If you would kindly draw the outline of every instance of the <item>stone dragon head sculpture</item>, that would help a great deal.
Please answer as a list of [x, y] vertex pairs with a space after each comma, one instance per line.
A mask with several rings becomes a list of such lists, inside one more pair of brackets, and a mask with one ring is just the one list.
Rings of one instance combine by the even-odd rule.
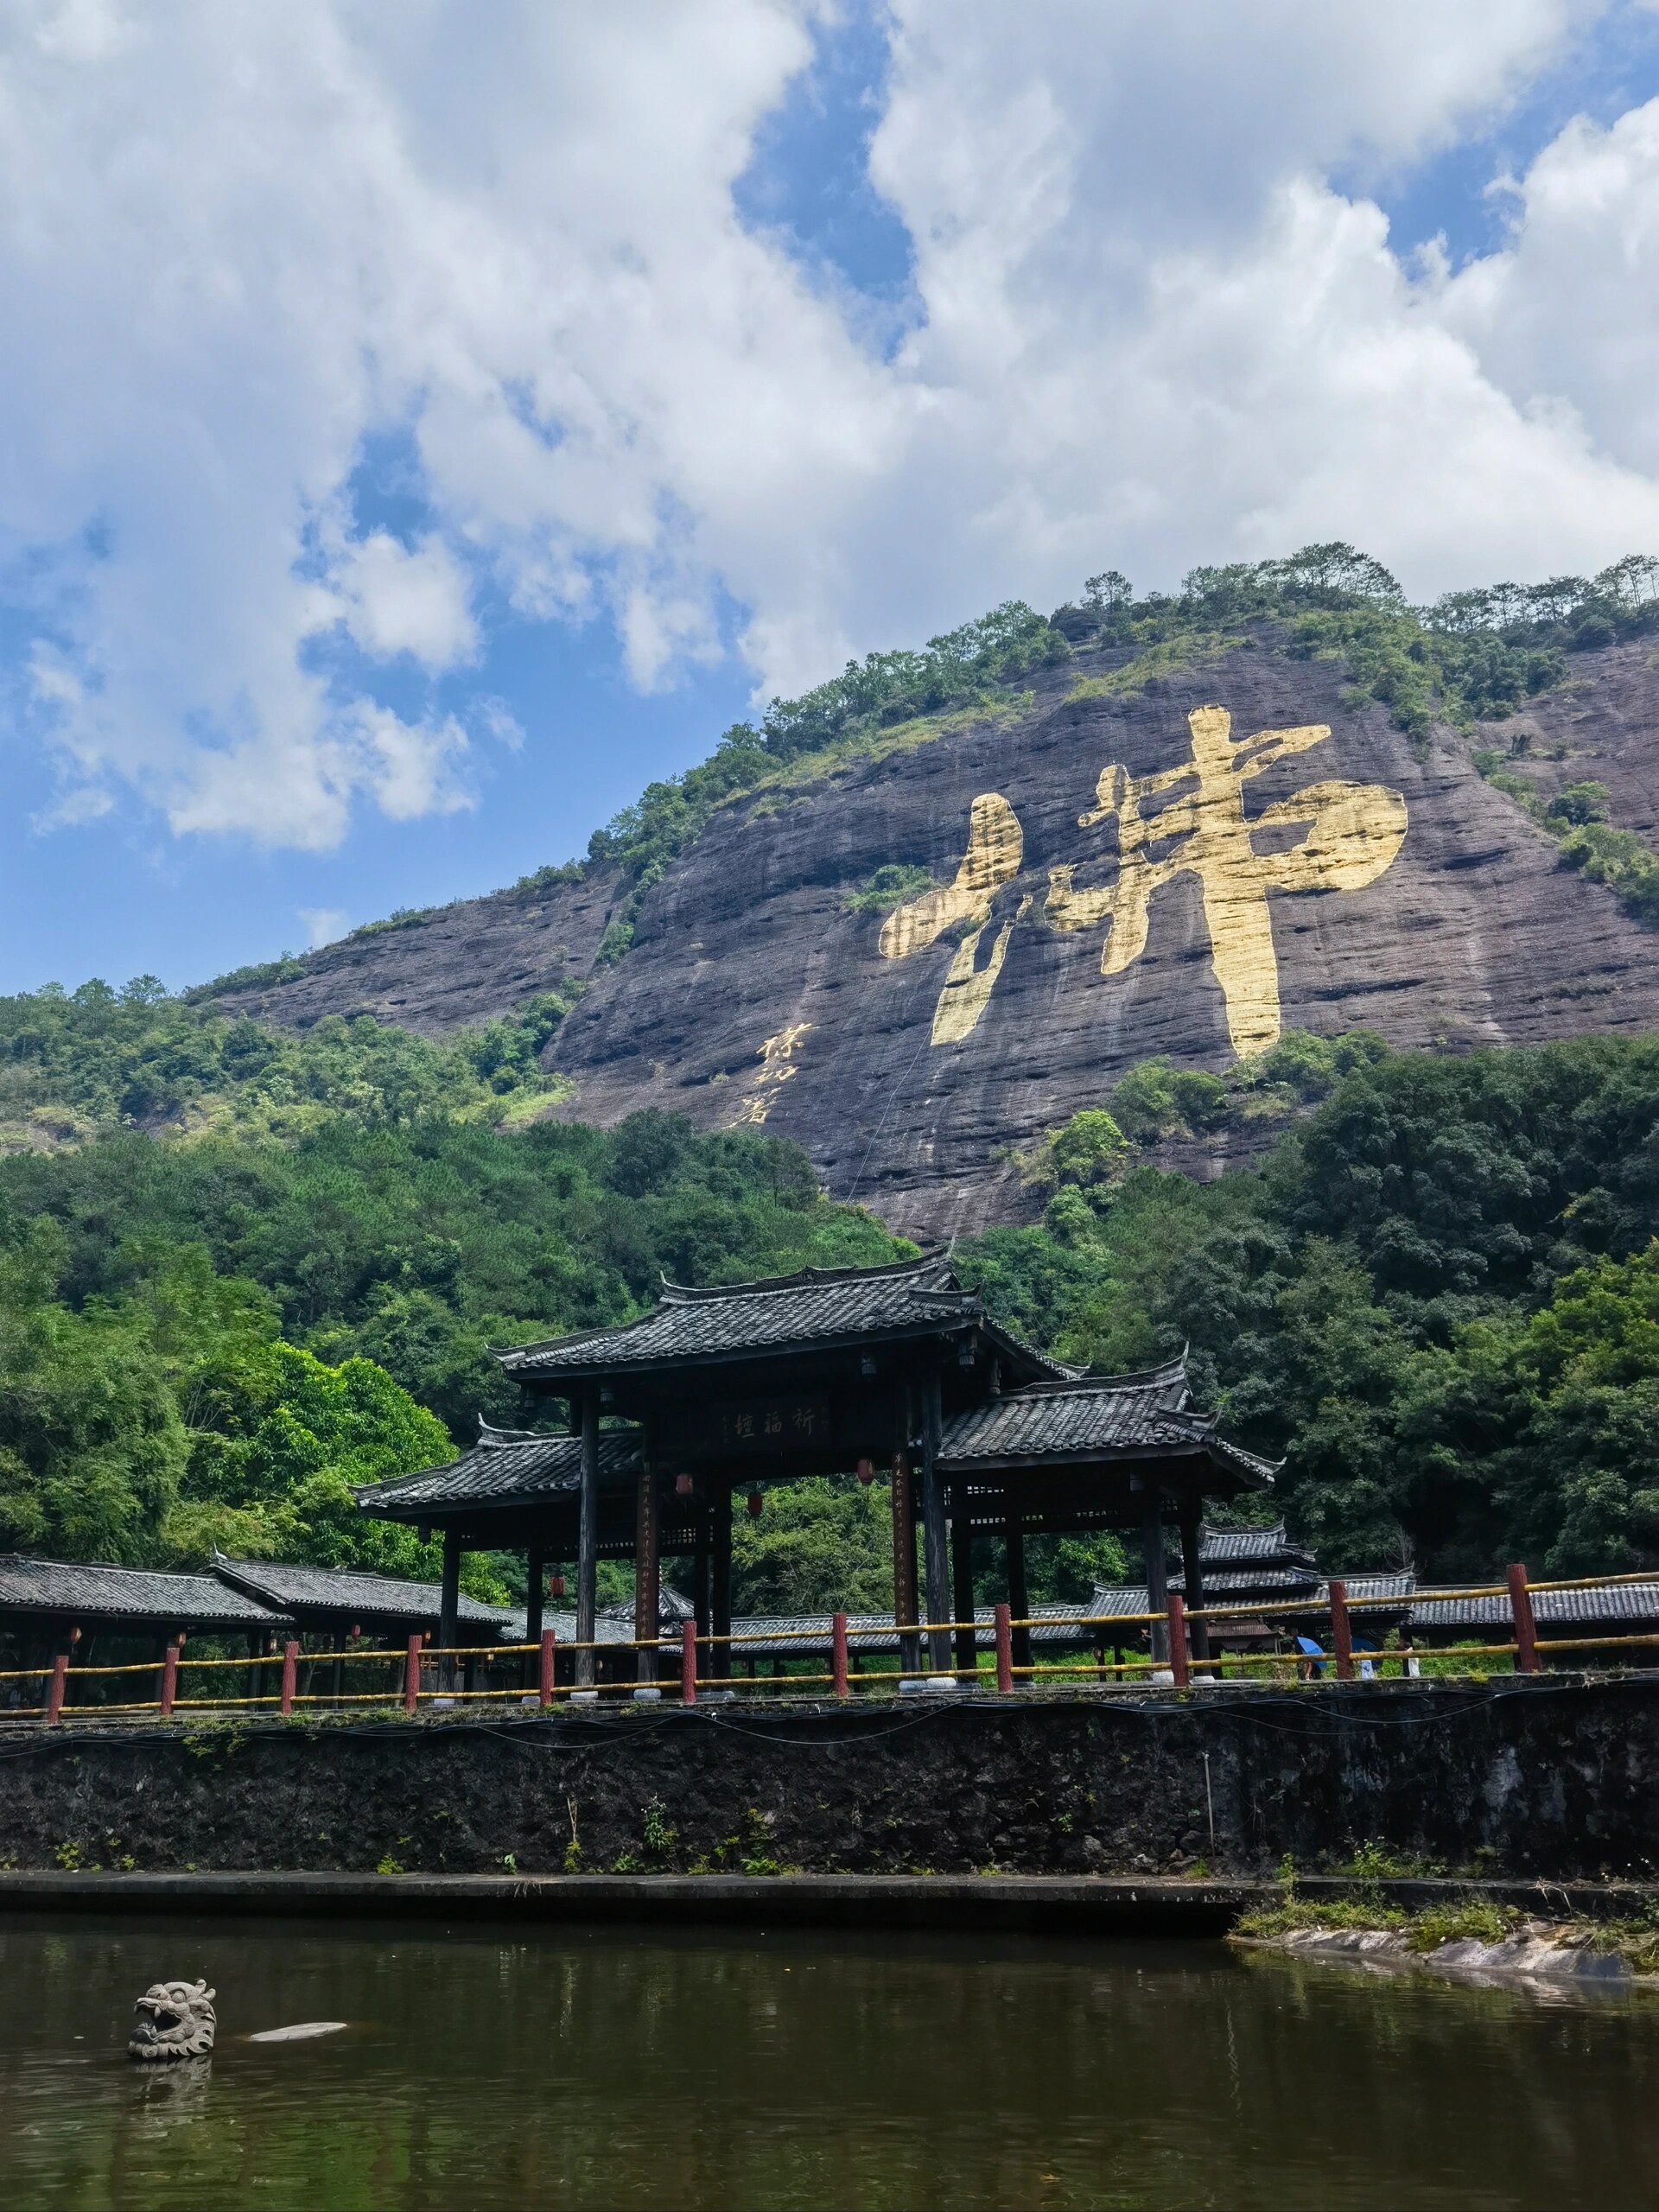
[[156, 1983], [135, 2003], [135, 2016], [127, 2047], [130, 2057], [141, 2062], [156, 2063], [207, 2056], [213, 2051], [217, 2024], [213, 2001], [216, 1993], [203, 1980], [193, 1983], [179, 1980]]

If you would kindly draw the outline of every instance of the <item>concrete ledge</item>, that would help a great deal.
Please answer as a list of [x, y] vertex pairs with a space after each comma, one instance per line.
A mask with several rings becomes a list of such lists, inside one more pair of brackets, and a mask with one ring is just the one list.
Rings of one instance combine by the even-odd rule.
[[[1284, 1892], [1270, 1879], [943, 1875], [663, 1876], [509, 1876], [294, 1872], [92, 1873], [45, 1871], [0, 1872], [0, 1911], [498, 1919], [746, 1925], [760, 1929], [788, 1926], [1096, 1935], [1221, 1936], [1246, 1909], [1278, 1901]], [[1388, 1881], [1370, 1891], [1345, 1878], [1312, 1877], [1298, 1884], [1301, 1895], [1328, 1899], [1367, 1894], [1405, 1909], [1479, 1899], [1516, 1906], [1539, 1917], [1635, 1916], [1659, 1896], [1659, 1885], [1435, 1879]]]

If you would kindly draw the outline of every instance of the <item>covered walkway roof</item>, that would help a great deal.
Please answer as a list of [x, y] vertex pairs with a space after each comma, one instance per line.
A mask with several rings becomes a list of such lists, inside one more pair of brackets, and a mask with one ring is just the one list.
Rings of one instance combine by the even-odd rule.
[[201, 1631], [275, 1630], [292, 1624], [287, 1614], [228, 1586], [213, 1573], [177, 1573], [9, 1555], [0, 1555], [0, 1618], [165, 1635], [177, 1630]]

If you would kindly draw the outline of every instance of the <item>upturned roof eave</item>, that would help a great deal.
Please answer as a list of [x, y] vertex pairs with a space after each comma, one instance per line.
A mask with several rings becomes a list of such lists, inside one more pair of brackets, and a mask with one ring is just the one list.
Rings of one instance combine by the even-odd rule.
[[1243, 1478], [1254, 1488], [1270, 1488], [1282, 1463], [1257, 1462], [1248, 1454], [1217, 1440], [1194, 1440], [1179, 1443], [1143, 1443], [1132, 1445], [1072, 1446], [1048, 1452], [1021, 1452], [1013, 1450], [982, 1454], [941, 1452], [938, 1462], [941, 1472], [957, 1478], [978, 1472], [1059, 1470], [1074, 1465], [1129, 1465], [1151, 1460], [1203, 1458]]
[[988, 1319], [982, 1309], [950, 1315], [931, 1315], [880, 1327], [625, 1360], [591, 1361], [541, 1369], [527, 1363], [536, 1346], [493, 1353], [506, 1376], [525, 1389], [541, 1384], [555, 1391], [585, 1382], [623, 1380], [687, 1369], [702, 1370], [763, 1363], [771, 1360], [860, 1349], [877, 1344], [920, 1341], [932, 1336], [949, 1340], [976, 1330], [983, 1333], [1002, 1354], [1034, 1370], [1032, 1379], [1077, 1380], [1071, 1371], [1025, 1345]]

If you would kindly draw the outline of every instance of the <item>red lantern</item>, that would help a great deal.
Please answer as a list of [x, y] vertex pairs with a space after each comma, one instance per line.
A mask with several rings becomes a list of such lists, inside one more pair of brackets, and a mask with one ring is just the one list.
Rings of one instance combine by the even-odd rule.
[[858, 1480], [866, 1486], [869, 1485], [874, 1482], [874, 1472], [872, 1460], [868, 1457], [858, 1459], [855, 1470]]
[[753, 1488], [747, 1492], [747, 1514], [753, 1518], [760, 1518], [764, 1510], [764, 1494], [757, 1488]]
[[695, 1486], [693, 1476], [688, 1471], [682, 1471], [676, 1478], [676, 1493], [682, 1497], [689, 1497], [694, 1494]]
[[353, 1624], [349, 1631], [350, 1640], [355, 1641], [359, 1639], [361, 1636], [361, 1626]]
[[549, 1579], [547, 1587], [548, 1594], [554, 1599], [562, 1599], [566, 1596], [566, 1579], [562, 1572], [555, 1572]]

